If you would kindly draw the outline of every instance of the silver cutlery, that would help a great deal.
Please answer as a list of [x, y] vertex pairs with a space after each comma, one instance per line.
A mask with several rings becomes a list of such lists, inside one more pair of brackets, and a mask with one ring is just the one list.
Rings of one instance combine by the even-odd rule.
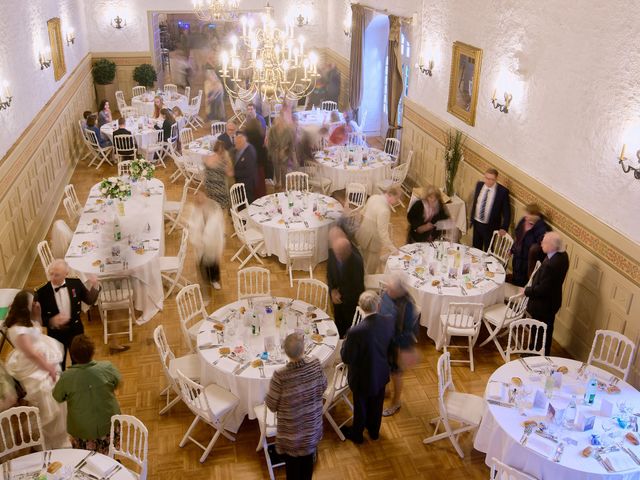
[[629, 455], [636, 464], [640, 465], [640, 458], [630, 449], [622, 445], [620, 446], [622, 450], [623, 451]]
[[205, 344], [198, 346], [199, 351], [200, 350], [204, 350], [216, 348], [217, 348], [223, 345], [219, 344], [216, 344], [210, 343], [209, 344]]
[[553, 362], [550, 357], [546, 356], [544, 357], [549, 364], [553, 365]]
[[525, 446], [528, 440], [529, 436], [533, 431], [534, 427], [534, 425], [527, 425], [525, 428], [522, 436], [519, 443], [523, 446]]
[[600, 453], [596, 452], [593, 457], [603, 466], [607, 472], [613, 472], [613, 470], [610, 466], [608, 462], [604, 459]]
[[442, 288], [440, 284], [437, 285], [438, 294], [442, 295]]
[[526, 371], [532, 372], [532, 370], [529, 366], [525, 361], [523, 358], [519, 358], [520, 363], [522, 364]]
[[467, 292], [461, 284], [460, 286], [459, 286], [463, 296], [467, 296], [468, 294]]
[[266, 378], [264, 368], [265, 367], [261, 366], [259, 368], [260, 377], [262, 378]]
[[562, 455], [564, 451], [564, 443], [559, 443], [557, 447], [554, 455], [552, 460], [556, 463], [559, 463]]
[[503, 407], [508, 408], [514, 408], [516, 407], [512, 404], [495, 400], [491, 399], [487, 399], [487, 403], [494, 405]]
[[89, 453], [75, 465], [74, 469], [76, 469], [76, 470], [80, 468], [85, 464], [87, 459], [92, 456], [97, 452], [93, 451]]
[[243, 372], [251, 365], [251, 360], [243, 365], [240, 366], [236, 368], [233, 372], [235, 375], [239, 375]]
[[118, 471], [122, 469], [122, 465], [120, 465], [118, 464], [113, 467], [103, 476], [103, 480], [108, 480], [112, 478]]
[[547, 439], [555, 443], [558, 443], [558, 441], [557, 437], [551, 434], [538, 430], [536, 430], [535, 433], [539, 436], [543, 438]]

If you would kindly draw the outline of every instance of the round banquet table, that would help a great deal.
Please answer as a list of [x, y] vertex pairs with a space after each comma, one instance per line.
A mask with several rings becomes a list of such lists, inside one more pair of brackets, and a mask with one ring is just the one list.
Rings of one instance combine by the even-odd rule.
[[377, 148], [356, 146], [334, 146], [318, 152], [315, 155], [319, 175], [332, 181], [331, 191], [343, 190], [351, 182], [363, 183], [367, 188], [368, 194], [375, 193], [375, 185], [386, 178], [390, 168], [394, 163], [393, 158]]
[[[101, 479], [113, 468], [121, 467], [118, 471], [109, 476], [110, 480], [137, 480], [136, 476], [116, 460], [102, 454], [96, 453], [90, 456], [90, 451], [79, 449], [56, 449], [51, 451], [50, 462], [61, 462], [63, 466], [54, 474], [46, 473], [47, 480], [61, 480], [71, 478], [86, 478]], [[21, 473], [37, 472], [43, 465], [45, 452], [36, 452], [10, 460], [8, 464], [12, 475], [10, 478], [18, 478]], [[77, 470], [85, 474], [71, 476], [77, 466], [81, 467]], [[30, 475], [23, 478], [35, 478]], [[83, 466], [82, 463], [86, 458], [86, 462]]]
[[[154, 128], [155, 125], [160, 126], [162, 125], [162, 120], [154, 120], [144, 116], [139, 116], [137, 117], [131, 117], [126, 119], [125, 128], [131, 132], [134, 137], [136, 144], [139, 149], [147, 149], [149, 144], [157, 142], [157, 134], [158, 130]], [[101, 133], [113, 143], [113, 131], [119, 128], [118, 125], [118, 120], [104, 124], [101, 128]]]
[[[598, 389], [594, 406], [582, 405], [586, 380], [578, 381], [577, 374], [582, 362], [558, 357], [529, 357], [524, 359], [533, 372], [527, 370], [520, 360], [511, 361], [497, 369], [491, 376], [485, 392], [486, 399], [508, 402], [501, 392], [514, 376], [520, 377], [529, 393], [523, 402], [523, 414], [519, 414], [519, 409], [488, 403], [474, 441], [474, 448], [486, 454], [486, 464], [494, 457], [541, 480], [598, 480], [603, 479], [628, 480], [640, 478], [640, 466], [633, 462], [630, 456], [621, 451], [614, 453], [622, 456], [630, 468], [610, 473], [592, 456], [586, 459], [580, 452], [590, 444], [590, 436], [594, 433], [606, 437], [602, 427], [603, 421], [613, 425], [613, 421], [601, 414], [602, 400], [613, 403], [613, 416], [618, 414], [617, 404], [623, 402], [638, 409], [640, 405], [640, 393], [626, 382], [620, 381], [616, 384], [622, 391], [618, 394], [610, 394]], [[569, 372], [563, 376], [561, 388], [554, 390], [550, 401], [556, 410], [566, 408], [573, 394], [577, 399], [577, 418], [582, 414], [596, 417], [594, 429], [585, 432], [559, 427], [555, 434], [558, 440], [564, 443], [564, 451], [558, 463], [552, 460], [558, 444], [535, 434], [530, 435], [525, 447], [519, 443], [524, 431], [522, 423], [524, 419], [543, 420], [546, 414], [546, 408], [531, 408], [536, 390], [544, 391], [544, 376], [538, 373], [552, 365], [568, 367]], [[597, 367], [589, 366], [589, 373], [605, 384], [610, 382], [611, 374]], [[616, 423], [608, 433], [613, 436], [612, 441], [620, 439], [626, 433]], [[624, 446], [640, 457], [640, 446], [634, 446], [624, 439]], [[565, 439], [575, 441], [575, 445]]]
[[[159, 180], [153, 179], [147, 182], [132, 183], [132, 196], [124, 202], [124, 216], [118, 215], [116, 205], [117, 201], [109, 205], [109, 201], [102, 198], [99, 193], [99, 183], [92, 187], [65, 257], [70, 267], [82, 276], [89, 274], [100, 276], [131, 276], [134, 296], [134, 307], [143, 312], [137, 323], [142, 324], [151, 319], [163, 306], [164, 293], [160, 271], [159, 258], [164, 253], [164, 223], [163, 212], [165, 196], [164, 184]], [[122, 237], [121, 241], [115, 241], [113, 233], [116, 214], [121, 227]], [[144, 245], [143, 249], [137, 247]]]
[[487, 306], [503, 301], [504, 293], [505, 272], [503, 267], [497, 259], [477, 249], [455, 243], [443, 242], [434, 242], [433, 244], [421, 243], [409, 244], [401, 247], [398, 254], [389, 256], [384, 273], [400, 273], [406, 280], [407, 285], [421, 311], [421, 325], [427, 327], [427, 335], [435, 341], [437, 350], [442, 347], [442, 326], [440, 316], [452, 302], [471, 303], [481, 303]]
[[[286, 250], [287, 242], [287, 233], [290, 231], [311, 229], [316, 231], [316, 249], [313, 261], [314, 265], [328, 259], [328, 231], [332, 224], [342, 216], [343, 207], [338, 201], [331, 197], [315, 193], [294, 192], [293, 208], [289, 208], [286, 193], [281, 193], [268, 195], [255, 200], [249, 207], [249, 215], [256, 228], [261, 229], [265, 238], [265, 248], [268, 255], [276, 255], [281, 263], [286, 264], [288, 259]], [[321, 216], [314, 212], [314, 205], [326, 214]], [[299, 211], [299, 215], [294, 215], [294, 211]]]
[[163, 107], [170, 109], [177, 105], [184, 113], [190, 104], [186, 96], [178, 93], [168, 94], [162, 91], [156, 92], [151, 91], [144, 94], [133, 97], [132, 96], [131, 105], [136, 108], [139, 114], [145, 116], [152, 117], [154, 113], [154, 99], [157, 94], [163, 98]]
[[[283, 319], [287, 326], [282, 328], [282, 336], [293, 332], [296, 327], [302, 329], [306, 335], [316, 333], [323, 336], [323, 341], [318, 343], [308, 340], [306, 355], [318, 358], [323, 365], [327, 364], [334, 355], [338, 341], [337, 328], [327, 313], [299, 300], [279, 297], [261, 297], [250, 299], [245, 299], [227, 305], [215, 311], [202, 324], [196, 339], [202, 367], [201, 382], [205, 385], [215, 383], [231, 392], [241, 400], [226, 428], [236, 433], [245, 416], [255, 419], [254, 407], [263, 403], [274, 371], [284, 367], [287, 361], [286, 356], [280, 348], [281, 330], [276, 328], [274, 314], [268, 315], [264, 313], [267, 306], [273, 307], [278, 304], [282, 307]], [[272, 356], [263, 363], [264, 378], [258, 368], [251, 367], [251, 362], [265, 350], [265, 340], [273, 342], [276, 347]], [[241, 311], [248, 315], [263, 315], [262, 326], [259, 335], [252, 335], [250, 326], [245, 326]], [[218, 350], [222, 346], [229, 347], [233, 353], [240, 348], [244, 349], [242, 353], [221, 357]], [[219, 335], [213, 327], [217, 324], [222, 325], [224, 334]]]
[[[324, 125], [328, 126], [331, 122], [330, 115], [331, 117], [331, 111], [318, 109], [314, 108], [315, 109], [295, 112], [294, 114], [297, 118], [299, 127], [308, 130], [316, 132], [318, 130]], [[339, 118], [339, 122], [344, 122], [344, 117], [341, 112], [337, 111]]]
[[187, 145], [182, 146], [182, 155], [187, 158], [189, 162], [201, 168], [204, 166], [204, 157], [211, 155], [213, 152], [213, 147], [219, 135], [206, 135], [195, 140]]

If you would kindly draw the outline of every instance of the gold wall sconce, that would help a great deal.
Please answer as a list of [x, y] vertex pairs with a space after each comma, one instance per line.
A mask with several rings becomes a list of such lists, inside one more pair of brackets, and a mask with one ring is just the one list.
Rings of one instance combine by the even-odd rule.
[[2, 89], [0, 92], [0, 111], [7, 109], [11, 106], [12, 98], [9, 88], [9, 84], [6, 80], [2, 82]]
[[308, 16], [303, 15], [303, 13], [299, 13], [295, 18], [296, 24], [298, 27], [302, 27], [308, 25], [309, 25], [309, 20]]
[[636, 155], [639, 164], [638, 167], [634, 167], [628, 164], [626, 166], [624, 162], [629, 162], [629, 159], [625, 155], [626, 145], [624, 143], [618, 160], [624, 173], [633, 172], [634, 178], [640, 181], [640, 150], [636, 151]]
[[127, 25], [126, 19], [123, 18], [118, 15], [112, 19], [111, 22], [111, 26], [116, 29], [122, 29], [126, 27]]
[[504, 103], [498, 103], [496, 95], [496, 90], [494, 90], [491, 101], [494, 108], [499, 110], [501, 112], [507, 114], [509, 110], [509, 107], [513, 97], [510, 93], [505, 91], [504, 96]]
[[45, 47], [44, 50], [39, 53], [39, 58], [38, 58], [41, 70], [43, 70], [50, 67], [52, 63], [52, 59], [51, 48], [49, 47]]
[[66, 33], [65, 38], [67, 46], [71, 46], [70, 45], [75, 43], [75, 34], [74, 30], [71, 29]]
[[432, 76], [432, 74], [434, 66], [434, 61], [430, 59], [426, 67], [424, 61], [421, 54], [419, 61], [415, 66], [423, 74], [430, 77]]

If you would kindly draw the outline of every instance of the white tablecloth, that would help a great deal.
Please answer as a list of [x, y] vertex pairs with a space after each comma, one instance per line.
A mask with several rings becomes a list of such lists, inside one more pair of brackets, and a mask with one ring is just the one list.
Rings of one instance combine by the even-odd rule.
[[[254, 227], [262, 230], [265, 238], [265, 247], [268, 255], [276, 255], [281, 263], [287, 263], [288, 256], [286, 251], [287, 241], [287, 235], [290, 230], [297, 230], [312, 229], [317, 231], [316, 244], [316, 250], [314, 258], [314, 265], [328, 259], [328, 232], [330, 227], [341, 216], [343, 209], [341, 204], [334, 198], [315, 193], [303, 194], [296, 192], [293, 208], [289, 208], [286, 193], [272, 194], [258, 199], [249, 206], [249, 215]], [[326, 209], [326, 217], [320, 217], [312, 210], [315, 203], [319, 208]], [[293, 210], [300, 210], [299, 216], [294, 216]], [[277, 212], [276, 195], [281, 212]]]
[[331, 192], [345, 189], [348, 183], [355, 182], [364, 184], [367, 188], [368, 195], [376, 193], [375, 185], [386, 178], [390, 168], [394, 163], [392, 158], [377, 148], [365, 147], [334, 146], [319, 152], [315, 156], [318, 167], [318, 174], [332, 181]]
[[[131, 132], [134, 137], [136, 144], [139, 149], [144, 149], [148, 148], [149, 144], [157, 142], [157, 129], [154, 128], [154, 125], [162, 126], [162, 120], [151, 120], [147, 117], [138, 117], [127, 118], [125, 128]], [[105, 124], [101, 127], [101, 133], [113, 143], [113, 131], [119, 128], [117, 120], [109, 123]]]
[[[405, 276], [409, 289], [421, 311], [421, 325], [427, 327], [428, 336], [436, 342], [436, 348], [440, 349], [442, 345], [441, 340], [442, 327], [440, 316], [451, 302], [481, 303], [487, 306], [503, 301], [504, 295], [505, 270], [493, 256], [488, 256], [479, 250], [458, 244], [446, 242], [436, 242], [432, 245], [424, 243], [418, 243], [406, 245], [400, 248], [400, 254], [390, 256], [386, 264], [385, 273], [399, 272]], [[437, 248], [446, 255], [444, 260], [440, 261], [435, 260]], [[460, 255], [459, 265], [455, 265], [458, 251]], [[456, 278], [448, 278], [455, 271]]]
[[[259, 369], [249, 366], [241, 372], [234, 374], [234, 370], [256, 358], [264, 351], [264, 342], [266, 337], [271, 336], [278, 346], [280, 339], [279, 330], [275, 328], [274, 317], [265, 316], [260, 335], [252, 335], [249, 327], [244, 326], [239, 310], [243, 306], [249, 314], [254, 311], [265, 312], [264, 307], [268, 305], [272, 306], [277, 302], [284, 306], [289, 305], [292, 299], [278, 297], [274, 298], [254, 298], [250, 307], [247, 300], [238, 301], [216, 310], [202, 326], [197, 338], [198, 350], [202, 365], [201, 381], [205, 386], [213, 382], [230, 391], [239, 398], [240, 402], [228, 427], [236, 433], [245, 416], [255, 419], [253, 407], [263, 403], [274, 371], [284, 367], [287, 357], [282, 351], [279, 358], [265, 362], [264, 369], [265, 378], [261, 378]], [[284, 320], [287, 320], [287, 334], [292, 332], [296, 325], [296, 312], [300, 319], [299, 327], [307, 333], [313, 333], [315, 324], [319, 334], [324, 335], [323, 344], [316, 344], [309, 351], [308, 355], [319, 359], [324, 366], [335, 355], [338, 339], [336, 326], [326, 313], [318, 309], [311, 310], [317, 323], [309, 322], [305, 326], [302, 320], [311, 305], [296, 299], [289, 308], [284, 308]], [[232, 351], [241, 346], [246, 352], [244, 360], [227, 358], [220, 359], [218, 347], [199, 348], [213, 344], [229, 346]], [[213, 328], [215, 321], [224, 323], [224, 336], [220, 339]], [[230, 324], [235, 325], [235, 335], [230, 334]]]
[[207, 135], [193, 141], [190, 144], [181, 146], [183, 155], [190, 163], [199, 167], [200, 168], [204, 168], [204, 157], [211, 155], [213, 151], [213, 147], [219, 135]]
[[[295, 112], [294, 114], [297, 118], [299, 128], [307, 129], [314, 132], [318, 130], [324, 125], [328, 126], [331, 122], [331, 112], [327, 110], [316, 109], [312, 110], [308, 110]], [[344, 118], [342, 113], [338, 111], [339, 118], [339, 122], [344, 122]]]
[[[54, 474], [47, 474], [47, 478], [51, 480], [65, 479], [69, 478], [75, 468], [83, 459], [87, 458], [87, 463], [79, 471], [92, 475], [96, 478], [101, 478], [112, 468], [121, 465], [118, 461], [107, 456], [97, 453], [90, 457], [86, 457], [90, 452], [86, 450], [78, 449], [57, 449], [51, 451], [51, 463], [58, 461], [64, 465]], [[22, 456], [11, 460], [10, 465], [12, 475], [16, 475], [22, 472], [26, 473], [38, 470], [42, 466], [44, 459], [44, 452], [38, 452]], [[123, 466], [123, 467], [109, 478], [113, 480], [134, 480], [138, 478]]]
[[[595, 433], [605, 436], [600, 424], [606, 419], [600, 413], [601, 402], [604, 398], [614, 405], [614, 415], [618, 414], [616, 404], [622, 402], [635, 407], [634, 412], [638, 410], [640, 403], [640, 393], [627, 383], [620, 381], [618, 385], [622, 392], [618, 394], [608, 394], [603, 391], [599, 391], [593, 406], [584, 406], [582, 401], [586, 381], [578, 381], [576, 373], [582, 363], [574, 360], [554, 357], [549, 358], [557, 366], [567, 366], [570, 372], [563, 376], [562, 388], [555, 390], [550, 403], [557, 409], [564, 409], [568, 404], [573, 393], [578, 400], [578, 416], [582, 410], [587, 416], [596, 416], [594, 429], [586, 432], [564, 429], [555, 434], [566, 444], [560, 463], [554, 462], [541, 453], [519, 443], [524, 431], [522, 422], [528, 418], [538, 420], [546, 414], [546, 410], [529, 408], [524, 409], [525, 416], [519, 414], [517, 409], [488, 404], [474, 442], [474, 448], [486, 454], [487, 465], [494, 457], [541, 480], [590, 480], [603, 479], [629, 480], [640, 478], [640, 466], [633, 464], [634, 468], [625, 472], [608, 473], [594, 457], [585, 458], [579, 453], [590, 444], [590, 434]], [[487, 399], [491, 383], [503, 382], [509, 383], [514, 376], [518, 376], [532, 393], [525, 405], [530, 408], [536, 390], [544, 391], [544, 376], [531, 374], [524, 367], [520, 361], [516, 360], [501, 366], [490, 377], [485, 395]], [[594, 367], [588, 367], [599, 378], [608, 384], [611, 374]], [[546, 364], [544, 357], [530, 357], [525, 359], [528, 365], [534, 366]], [[632, 446], [626, 439], [622, 445], [630, 448], [640, 457], [640, 446]], [[617, 438], [626, 432], [614, 425], [610, 432]], [[565, 437], [576, 441], [578, 445], [572, 445], [565, 441]], [[549, 442], [551, 446], [555, 452], [555, 443]], [[534, 434], [530, 437], [541, 438]]]
[[[147, 92], [145, 94], [133, 97], [131, 101], [131, 105], [136, 108], [140, 115], [153, 116], [154, 112], [154, 104], [155, 92]], [[181, 94], [172, 94], [171, 96], [163, 92], [159, 92], [163, 99], [163, 107], [171, 110], [175, 106], [177, 106], [184, 112], [188, 109], [189, 103], [186, 96]]]
[[[160, 180], [152, 179], [148, 184], [148, 192], [142, 193], [142, 183], [135, 184], [132, 188], [132, 197], [124, 202], [125, 216], [118, 216], [122, 232], [122, 240], [115, 242], [113, 234], [114, 220], [117, 214], [116, 203], [108, 206], [108, 201], [99, 196], [99, 183], [92, 188], [65, 258], [70, 267], [81, 275], [92, 274], [100, 276], [131, 276], [133, 281], [134, 299], [135, 308], [143, 312], [137, 321], [140, 325], [151, 319], [163, 306], [164, 295], [158, 258], [164, 254], [164, 231], [163, 208], [165, 197], [164, 185]], [[121, 259], [128, 261], [128, 267], [125, 271], [123, 263], [106, 264], [111, 259], [113, 247], [119, 248]], [[145, 240], [143, 250], [134, 251], [133, 247]], [[105, 265], [101, 272], [101, 264]], [[81, 253], [84, 246], [85, 254]]]

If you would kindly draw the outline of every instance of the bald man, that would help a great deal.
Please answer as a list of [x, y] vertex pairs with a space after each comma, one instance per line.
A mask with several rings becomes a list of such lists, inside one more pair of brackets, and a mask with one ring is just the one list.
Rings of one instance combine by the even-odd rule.
[[332, 229], [327, 269], [327, 276], [334, 312], [334, 318], [341, 338], [343, 339], [351, 325], [360, 294], [364, 291], [364, 270], [363, 261], [359, 253], [346, 236], [340, 229]]
[[226, 131], [218, 136], [218, 140], [223, 142], [227, 151], [231, 151], [235, 148], [234, 141], [235, 136], [237, 132], [237, 125], [232, 121], [228, 121], [226, 125]]
[[96, 301], [99, 294], [99, 286], [97, 278], [92, 274], [87, 277], [88, 288], [78, 278], [67, 278], [69, 267], [64, 260], [58, 259], [53, 261], [48, 270], [50, 280], [36, 290], [34, 301], [39, 301], [41, 308], [42, 323], [47, 329], [47, 334], [61, 342], [64, 347], [64, 356], [61, 364], [62, 370], [65, 370], [67, 350], [75, 336], [85, 332], [81, 320], [81, 302], [92, 306]]
[[569, 266], [569, 259], [564, 247], [564, 243], [558, 232], [547, 232], [540, 245], [546, 257], [532, 280], [531, 286], [524, 289], [524, 293], [529, 299], [527, 307], [527, 311], [532, 318], [544, 322], [547, 326], [545, 346], [545, 355], [550, 355], [555, 316], [562, 304], [562, 288]]

